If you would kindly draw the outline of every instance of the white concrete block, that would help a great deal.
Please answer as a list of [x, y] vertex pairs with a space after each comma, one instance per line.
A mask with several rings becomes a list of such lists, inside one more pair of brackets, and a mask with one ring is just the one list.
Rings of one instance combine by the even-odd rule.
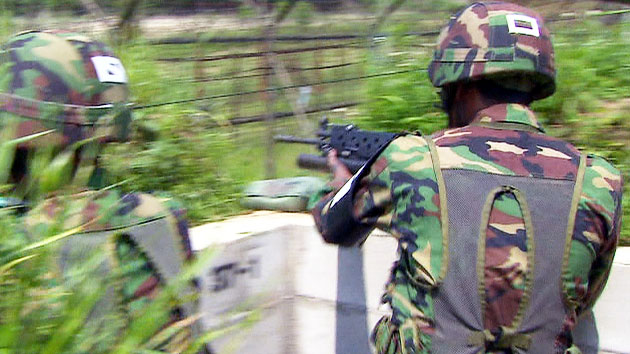
[[617, 250], [612, 270], [604, 291], [595, 306], [594, 312], [600, 337], [600, 349], [615, 353], [630, 353], [630, 339], [626, 336], [630, 334], [630, 302], [628, 298], [630, 291], [630, 247], [625, 247]]
[[288, 264], [288, 251], [289, 247], [286, 241], [291, 235], [295, 227], [285, 226], [275, 230], [249, 236], [217, 247], [222, 247], [200, 278], [200, 284], [203, 295], [200, 300], [201, 309], [205, 314], [204, 319], [209, 327], [221, 316], [247, 303], [251, 308], [275, 302], [290, 293], [288, 280], [292, 276], [287, 272], [290, 268]]
[[[196, 251], [209, 247], [221, 247], [219, 254], [201, 276], [203, 323], [206, 327], [212, 327], [228, 319], [238, 317], [238, 312], [256, 308], [262, 309], [262, 320], [245, 333], [231, 334], [212, 343], [215, 352], [314, 354], [319, 353], [367, 353], [367, 340], [372, 327], [387, 310], [380, 307], [380, 299], [396, 256], [397, 241], [378, 230], [368, 238], [362, 248], [344, 249], [324, 243], [314, 227], [312, 217], [307, 214], [265, 212], [236, 217], [222, 222], [205, 225], [191, 229], [191, 241]], [[619, 248], [608, 284], [595, 308], [602, 352], [630, 353], [630, 342], [625, 337], [630, 331], [630, 301], [625, 300], [630, 291], [630, 248]]]
[[192, 228], [190, 230], [190, 238], [193, 251], [197, 251], [212, 245], [225, 245], [241, 239], [285, 226], [289, 225], [296, 226], [306, 226], [315, 229], [312, 217], [308, 214], [298, 213], [282, 213], [270, 211], [258, 211], [253, 213], [234, 217], [220, 222], [210, 223]]
[[321, 239], [321, 237], [316, 237], [318, 231], [312, 230], [306, 233], [295, 246], [294, 252], [296, 252], [295, 263], [295, 277], [294, 282], [296, 295], [301, 296], [315, 298], [335, 302], [337, 290], [336, 284], [338, 247], [326, 244]]
[[296, 334], [296, 353], [307, 354], [335, 353], [335, 337], [330, 335], [330, 331], [335, 328], [335, 307], [333, 303], [314, 299], [300, 298], [296, 306], [294, 314]]

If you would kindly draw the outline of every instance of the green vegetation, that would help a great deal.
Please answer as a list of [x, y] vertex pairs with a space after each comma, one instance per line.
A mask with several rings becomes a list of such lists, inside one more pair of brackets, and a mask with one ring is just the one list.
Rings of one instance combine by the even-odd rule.
[[[165, 339], [182, 331], [186, 319], [163, 328], [171, 316], [170, 309], [178, 304], [183, 290], [215, 253], [211, 251], [200, 254], [196, 263], [192, 265], [155, 297], [151, 303], [132, 317], [126, 315], [125, 310], [101, 301], [105, 291], [118, 286], [120, 274], [115, 271], [103, 275], [101, 264], [105, 256], [100, 252], [89, 257], [80, 266], [63, 272], [68, 277], [61, 281], [58, 253], [59, 244], [72, 237], [72, 232], [50, 236], [38, 242], [32, 240], [22, 232], [18, 221], [11, 215], [9, 210], [1, 210], [0, 215], [0, 272], [0, 320], [0, 346], [3, 354], [24, 353], [70, 353], [74, 354], [93, 353], [155, 353], [150, 349]], [[244, 320], [237, 324], [210, 331], [197, 341], [181, 348], [183, 353], [197, 353], [203, 342], [211, 340], [232, 331], [246, 329], [258, 320], [259, 311], [252, 311]], [[104, 308], [110, 310], [104, 315], [99, 313]]]
[[[187, 205], [189, 217], [193, 225], [245, 212], [238, 202], [242, 188], [246, 183], [265, 178], [266, 147], [269, 125], [263, 122], [234, 126], [227, 123], [230, 118], [266, 113], [261, 94], [167, 105], [135, 111], [136, 127], [131, 141], [106, 147], [101, 162], [110, 172], [110, 183], [121, 182], [124, 190], [163, 191], [177, 196]], [[0, 213], [0, 296], [5, 302], [0, 305], [0, 353], [20, 353], [24, 347], [33, 352], [98, 353], [123, 353], [148, 346], [155, 337], [156, 326], [174, 302], [178, 284], [164, 292], [149, 309], [126, 325], [115, 314], [102, 329], [84, 325], [88, 314], [98, 305], [99, 291], [116, 280], [116, 273], [106, 278], [90, 276], [100, 260], [95, 257], [71, 283], [58, 283], [57, 248], [67, 235], [49, 235], [45, 240], [33, 240], [23, 233], [16, 219], [5, 210]], [[416, 70], [372, 79], [313, 86], [309, 107], [344, 101], [363, 100], [363, 105], [325, 113], [328, 118], [337, 122], [353, 122], [365, 129], [433, 132], [445, 126], [446, 118], [433, 104], [439, 102], [424, 70], [430, 58], [432, 37], [413, 36], [408, 33], [432, 30], [446, 19], [452, 7], [444, 5], [442, 12], [425, 21], [418, 21], [418, 13], [400, 12], [380, 30], [391, 35], [385, 39], [353, 42], [353, 47], [293, 54], [282, 58], [294, 84], [300, 85], [393, 71]], [[558, 69], [558, 88], [555, 95], [533, 105], [551, 134], [569, 140], [580, 148], [606, 157], [622, 170], [626, 181], [623, 210], [625, 222], [620, 243], [630, 246], [630, 64], [630, 23], [609, 26], [591, 20], [576, 25], [570, 22], [552, 24]], [[261, 59], [215, 61], [198, 66], [190, 62], [178, 63], [157, 61], [161, 58], [217, 55], [260, 51], [260, 44], [151, 45], [142, 37], [114, 47], [128, 70], [134, 102], [139, 106], [171, 101], [261, 89], [261, 77], [231, 81], [205, 81], [197, 84], [190, 80], [260, 73]], [[278, 34], [346, 34], [367, 33], [369, 23], [358, 19], [327, 21], [304, 2], [290, 17], [291, 21], [277, 29]], [[313, 148], [277, 143], [273, 148], [277, 177], [309, 175], [313, 172], [298, 169], [294, 162], [300, 152], [314, 152]], [[323, 112], [300, 119], [282, 119], [273, 124], [274, 132], [308, 136], [312, 135]], [[5, 1], [0, 7], [0, 40], [4, 41], [18, 27], [11, 13], [21, 13], [16, 1]], [[200, 33], [201, 38], [260, 35], [260, 28], [219, 32]], [[322, 71], [291, 72], [291, 66], [304, 68], [339, 64], [345, 62], [357, 62], [350, 66]], [[291, 111], [291, 105], [282, 92], [277, 92], [272, 110]], [[7, 166], [12, 146], [0, 145], [0, 166]], [[325, 45], [330, 43], [300, 44], [274, 43], [275, 49]], [[240, 16], [249, 19], [254, 11], [243, 7]], [[286, 84], [275, 77], [270, 83], [273, 88]], [[22, 1], [25, 6], [37, 6], [37, 1]], [[45, 3], [50, 6], [67, 2], [51, 0]], [[6, 183], [6, 176], [0, 174], [0, 187]], [[226, 332], [222, 329], [207, 336], [212, 337]]]
[[[139, 128], [131, 142], [109, 147], [102, 161], [112, 173], [112, 182], [128, 181], [122, 187], [129, 190], [166, 191], [179, 196], [188, 206], [192, 225], [244, 212], [238, 204], [239, 192], [244, 184], [265, 177], [267, 123], [232, 126], [226, 123], [229, 118], [262, 114], [267, 112], [260, 93], [241, 97], [216, 99], [137, 110], [135, 116]], [[413, 69], [417, 71], [359, 81], [352, 81], [314, 86], [309, 103], [310, 107], [341, 101], [363, 100], [363, 105], [325, 114], [334, 121], [351, 121], [366, 129], [399, 130], [419, 130], [430, 133], [445, 126], [445, 116], [433, 105], [439, 101], [427, 78], [425, 69], [430, 57], [432, 37], [411, 36], [407, 33], [434, 30], [448, 17], [449, 7], [436, 14], [422, 8], [425, 20], [418, 20], [418, 13], [402, 11], [386, 22], [380, 32], [391, 34], [385, 40], [368, 41], [369, 50], [364, 49], [365, 41], [354, 41], [350, 48], [291, 54], [281, 57], [287, 67], [311, 67], [353, 62], [358, 64], [336, 69], [317, 71], [290, 72], [292, 84], [305, 84], [384, 72]], [[630, 50], [630, 24], [605, 25], [598, 20], [586, 20], [577, 27], [573, 21], [551, 23], [558, 65], [558, 88], [555, 95], [533, 105], [551, 134], [569, 140], [586, 151], [592, 151], [612, 160], [623, 172], [626, 180], [630, 180], [630, 123], [627, 117], [629, 109], [630, 66], [626, 63]], [[135, 102], [140, 105], [261, 89], [261, 77], [235, 80], [192, 82], [192, 78], [213, 78], [263, 73], [253, 70], [262, 65], [260, 58], [214, 61], [197, 66], [191, 62], [177, 63], [156, 61], [161, 58], [176, 57], [210, 56], [261, 51], [260, 43], [238, 44], [150, 45], [142, 37], [115, 48], [128, 69]], [[316, 13], [306, 4], [290, 15], [288, 22], [277, 29], [277, 34], [354, 34], [368, 32], [369, 22], [354, 18], [349, 19]], [[276, 177], [311, 174], [295, 167], [293, 161], [300, 152], [313, 152], [312, 148], [275, 144]], [[310, 115], [307, 121], [285, 119], [274, 123], [274, 131], [305, 136], [311, 135], [323, 113]], [[200, 33], [199, 38], [253, 35], [260, 35], [262, 29], [249, 27], [241, 30]], [[291, 106], [283, 92], [277, 92], [273, 110], [290, 112]], [[334, 43], [294, 43], [276, 42], [274, 49], [327, 45]], [[626, 222], [622, 234], [623, 243], [630, 244], [630, 223]], [[624, 200], [625, 219], [630, 221], [630, 196]], [[275, 76], [270, 83], [273, 88], [285, 85]], [[253, 13], [244, 11], [241, 16], [250, 17]], [[152, 139], [153, 131], [157, 132], [158, 139]], [[5, 26], [0, 34], [8, 34]]]
[[[214, 220], [243, 211], [238, 205], [239, 191], [245, 183], [264, 178], [266, 123], [241, 126], [213, 127], [236, 115], [262, 114], [266, 111], [258, 95], [251, 95], [241, 101], [226, 99], [204, 101], [194, 104], [166, 106], [139, 111], [136, 119], [157, 129], [161, 135], [157, 141], [147, 142], [137, 139], [128, 144], [114, 148], [104, 157], [117, 180], [134, 177], [124, 188], [150, 190], [167, 190], [181, 197], [187, 203], [193, 224]], [[625, 181], [630, 179], [630, 121], [626, 118], [629, 110], [630, 66], [624, 63], [629, 53], [629, 25], [605, 26], [599, 22], [588, 21], [578, 31], [570, 24], [552, 24], [558, 67], [558, 87], [555, 95], [534, 105], [550, 134], [569, 140], [583, 150], [597, 153], [611, 160], [624, 172]], [[424, 72], [431, 53], [430, 40], [406, 34], [420, 28], [398, 21], [390, 21], [394, 24], [383, 30], [395, 34], [368, 50], [352, 49], [322, 51], [319, 59], [311, 53], [293, 55], [287, 65], [312, 66], [338, 63], [341, 52], [346, 60], [364, 63], [353, 67], [291, 75], [293, 83], [308, 83], [369, 74], [413, 69], [417, 71], [359, 81], [343, 82], [315, 87], [310, 106], [361, 98], [365, 103], [357, 108], [327, 113], [328, 118], [339, 121], [351, 121], [366, 129], [422, 131], [427, 134], [444, 127], [446, 120], [442, 112], [433, 105], [439, 101]], [[131, 75], [132, 89], [138, 103], [143, 104], [195, 97], [202, 86], [208, 95], [260, 89], [260, 78], [239, 81], [215, 81], [195, 86], [181, 78], [193, 76], [193, 64], [155, 62], [156, 58], [187, 56], [200, 50], [193, 46], [151, 46], [140, 41], [118, 49]], [[277, 177], [309, 174], [294, 167], [293, 160], [299, 152], [313, 152], [310, 148], [275, 145]], [[244, 73], [261, 63], [257, 60], [237, 62], [228, 60], [213, 63], [204, 69], [207, 76], [222, 77], [239, 70]], [[305, 123], [294, 119], [275, 122], [275, 131], [290, 132], [303, 136], [311, 135], [321, 114], [315, 114]], [[238, 46], [224, 44], [207, 45], [201, 49], [207, 55], [258, 51], [258, 45]], [[344, 23], [326, 30], [317, 25], [308, 33], [348, 33], [353, 26]], [[290, 111], [290, 104], [279, 92], [274, 107], [276, 111]], [[630, 223], [625, 223], [621, 243], [630, 244]], [[624, 203], [625, 220], [630, 218], [630, 199], [626, 197]], [[278, 33], [289, 34], [305, 24], [294, 27], [286, 25]], [[271, 84], [276, 87], [284, 85], [276, 79]], [[275, 48], [292, 47], [280, 42]]]

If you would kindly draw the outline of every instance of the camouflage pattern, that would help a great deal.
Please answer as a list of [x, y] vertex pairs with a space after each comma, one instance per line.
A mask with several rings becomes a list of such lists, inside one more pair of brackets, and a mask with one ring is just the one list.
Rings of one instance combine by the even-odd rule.
[[[164, 284], [165, 279], [161, 276], [148, 255], [129, 237], [124, 234], [116, 234], [115, 230], [119, 230], [160, 218], [167, 218], [172, 232], [181, 242], [181, 250], [172, 250], [171, 257], [182, 257], [189, 261], [192, 256], [188, 234], [188, 227], [185, 218], [185, 212], [180, 203], [170, 198], [138, 193], [121, 194], [113, 189], [108, 191], [90, 191], [73, 195], [47, 199], [28, 213], [25, 218], [26, 231], [34, 237], [55, 234], [80, 227], [79, 234], [71, 237], [83, 237], [82, 232], [112, 231], [111, 245], [102, 245], [103, 251], [112, 250], [118, 266], [117, 297], [124, 313], [130, 318], [144, 309]], [[181, 346], [183, 341], [190, 340], [190, 330], [185, 330], [177, 336], [186, 335], [186, 338], [173, 338], [163, 343], [163, 347], [155, 348], [164, 350]], [[181, 320], [174, 312], [170, 321]]]
[[[459, 169], [479, 171], [491, 174], [572, 181], [576, 179], [580, 154], [572, 145], [544, 134], [534, 114], [526, 106], [515, 104], [498, 104], [478, 112], [472, 124], [465, 127], [445, 130], [431, 137], [403, 136], [393, 141], [375, 161], [355, 192], [353, 215], [361, 227], [369, 231], [375, 227], [389, 232], [398, 239], [400, 256], [394, 266], [382, 300], [391, 306], [392, 313], [379, 321], [372, 334], [378, 353], [427, 353], [431, 351], [431, 337], [436, 327], [432, 291], [440, 285], [447, 262], [443, 232], [444, 224], [435, 161], [429, 141], [434, 141], [440, 170]], [[620, 230], [621, 200], [621, 174], [601, 157], [589, 156], [566, 270], [564, 280], [565, 298], [576, 304], [565, 309], [569, 315], [563, 333], [558, 333], [557, 346], [560, 352], [571, 345], [571, 331], [580, 312], [591, 306], [599, 294], [609, 272]], [[513, 193], [503, 193], [493, 200], [485, 233], [485, 250], [482, 279], [485, 308], [483, 314], [485, 328], [496, 335], [502, 327], [508, 327], [515, 321], [523, 302], [526, 283], [523, 278], [532, 265], [526, 255], [530, 249], [529, 239], [524, 224], [522, 207]], [[329, 205], [335, 192], [324, 197], [312, 211], [321, 233], [335, 233], [327, 226]]]
[[[29, 230], [38, 235], [46, 235], [80, 227], [80, 232], [88, 232], [112, 230], [139, 224], [158, 218], [169, 218], [172, 222], [173, 234], [181, 234], [183, 239], [187, 239], [187, 229], [181, 205], [172, 199], [141, 193], [131, 193], [121, 196], [117, 190], [105, 190], [103, 191], [86, 191], [81, 193], [64, 196], [50, 197], [30, 211], [25, 221]], [[189, 254], [189, 248], [185, 251]]]
[[569, 258], [569, 266], [564, 281], [565, 290], [569, 302], [577, 305], [579, 313], [592, 307], [604, 288], [610, 271], [621, 227], [621, 217], [622, 179], [620, 173], [611, 163], [600, 157], [588, 154], [587, 167], [584, 178], [584, 185], [579, 202], [575, 227], [571, 242], [571, 255], [576, 255]]
[[527, 270], [531, 268], [528, 257], [528, 237], [521, 207], [514, 193], [504, 192], [497, 196], [493, 202], [485, 234], [484, 281], [485, 290], [484, 311], [484, 327], [497, 336], [501, 332], [501, 327], [514, 328], [516, 320], [524, 298]]
[[493, 78], [501, 85], [514, 89], [532, 93], [535, 99], [547, 97], [555, 91], [555, 77], [554, 54], [549, 34], [540, 15], [533, 11], [518, 5], [500, 2], [474, 3], [456, 14], [442, 31], [437, 41], [438, 45], [428, 69], [430, 78], [434, 86], [439, 87], [460, 81]]
[[[3, 78], [0, 88], [0, 114], [4, 130], [10, 124], [15, 133], [14, 137], [22, 137], [49, 130], [55, 130], [52, 134], [24, 143], [27, 147], [40, 146], [65, 146], [95, 136], [104, 140], [125, 139], [128, 133], [131, 116], [130, 108], [127, 104], [129, 94], [125, 76], [121, 82], [103, 82], [99, 79], [93, 58], [105, 57], [117, 59], [110, 49], [102, 43], [74, 33], [59, 31], [34, 31], [20, 34], [14, 37], [1, 47], [0, 58], [0, 68]], [[124, 68], [118, 68], [124, 77]]]
[[322, 178], [304, 176], [306, 177], [296, 177], [257, 181], [251, 183], [245, 186], [241, 203], [244, 207], [252, 209], [273, 210], [287, 211], [290, 212], [311, 210], [308, 207], [309, 198], [315, 193], [325, 186], [326, 182]]

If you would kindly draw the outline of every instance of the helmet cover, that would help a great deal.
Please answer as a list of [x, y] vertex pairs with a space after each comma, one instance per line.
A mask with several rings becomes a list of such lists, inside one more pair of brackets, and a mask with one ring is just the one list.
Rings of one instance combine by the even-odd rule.
[[428, 69], [430, 79], [435, 87], [441, 87], [452, 83], [482, 79], [493, 80], [505, 87], [530, 93], [533, 99], [542, 99], [552, 94], [555, 90], [555, 75], [554, 54], [549, 32], [544, 25], [542, 17], [533, 10], [518, 5], [502, 2], [488, 2], [486, 3], [475, 3], [463, 9], [453, 17], [438, 37], [436, 50]]
[[0, 48], [0, 115], [3, 119], [0, 123], [7, 138], [6, 129], [12, 129], [12, 138], [25, 137], [50, 130], [45, 136], [23, 142], [21, 146], [29, 147], [46, 146], [66, 146], [95, 136], [101, 141], [125, 139], [128, 133], [131, 116], [130, 108], [127, 104], [128, 94], [127, 75], [120, 61], [105, 44], [75, 33], [60, 31], [31, 31], [16, 35]]

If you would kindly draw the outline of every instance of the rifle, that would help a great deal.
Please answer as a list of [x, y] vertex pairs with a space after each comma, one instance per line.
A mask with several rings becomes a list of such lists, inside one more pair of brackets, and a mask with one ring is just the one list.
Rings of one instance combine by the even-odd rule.
[[375, 154], [379, 152], [383, 146], [390, 142], [397, 135], [394, 133], [369, 131], [359, 129], [351, 124], [346, 125], [330, 124], [325, 117], [320, 122], [320, 126], [315, 138], [303, 138], [287, 135], [278, 135], [274, 137], [275, 141], [290, 143], [294, 143], [314, 145], [321, 151], [321, 155], [305, 154], [300, 154], [298, 158], [298, 166], [306, 169], [328, 171], [326, 155], [331, 149], [335, 149], [341, 162], [354, 174]]

